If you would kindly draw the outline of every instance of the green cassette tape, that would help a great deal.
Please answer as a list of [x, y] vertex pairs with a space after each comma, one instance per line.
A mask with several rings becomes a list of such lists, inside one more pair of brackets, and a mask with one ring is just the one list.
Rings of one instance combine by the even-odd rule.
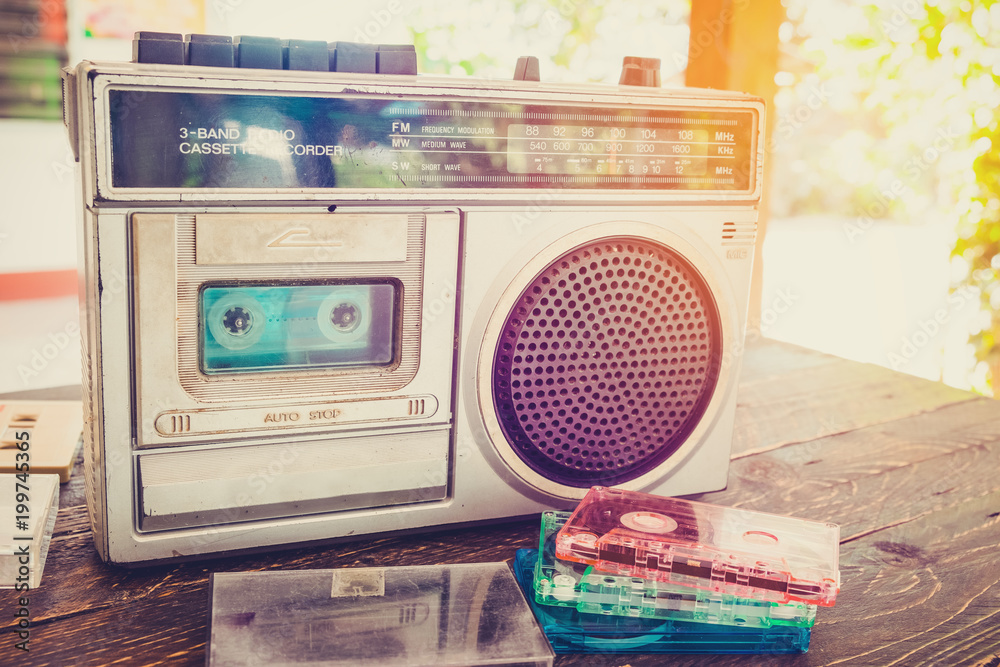
[[776, 626], [811, 627], [815, 621], [817, 606], [802, 602], [780, 603], [751, 599], [638, 577], [610, 574], [597, 571], [592, 566], [559, 559], [555, 553], [556, 535], [572, 513], [561, 511], [542, 512], [539, 554], [534, 570], [535, 600], [542, 605], [571, 607], [582, 613], [662, 619], [705, 623], [752, 628], [767, 628]]

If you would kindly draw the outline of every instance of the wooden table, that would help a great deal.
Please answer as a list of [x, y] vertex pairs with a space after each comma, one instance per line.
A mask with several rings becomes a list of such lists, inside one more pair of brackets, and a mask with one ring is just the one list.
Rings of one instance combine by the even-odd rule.
[[[873, 366], [851, 362], [785, 344], [762, 340], [748, 348], [740, 386], [737, 425], [728, 490], [695, 497], [709, 502], [840, 523], [842, 588], [835, 608], [820, 608], [809, 652], [799, 656], [557, 656], [555, 665], [724, 665], [765, 664], [800, 665], [1000, 665], [1000, 402]], [[92, 546], [79, 461], [75, 477], [61, 488], [61, 506], [41, 586], [30, 594], [31, 632], [28, 656], [13, 648], [16, 593], [0, 593], [0, 664], [59, 665], [142, 664], [204, 664], [208, 576], [211, 572], [483, 562], [512, 559], [516, 548], [536, 546], [538, 525], [535, 519], [464, 530], [444, 530], [417, 536], [371, 539], [355, 543], [129, 570], [103, 564]]]

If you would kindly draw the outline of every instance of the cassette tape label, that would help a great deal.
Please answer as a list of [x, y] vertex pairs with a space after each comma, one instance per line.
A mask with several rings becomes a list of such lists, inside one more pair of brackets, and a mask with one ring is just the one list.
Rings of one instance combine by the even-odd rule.
[[201, 290], [200, 300], [202, 370], [205, 374], [340, 367], [386, 366], [395, 361], [394, 337], [397, 286], [393, 284], [348, 283], [332, 285], [305, 285], [207, 286]]

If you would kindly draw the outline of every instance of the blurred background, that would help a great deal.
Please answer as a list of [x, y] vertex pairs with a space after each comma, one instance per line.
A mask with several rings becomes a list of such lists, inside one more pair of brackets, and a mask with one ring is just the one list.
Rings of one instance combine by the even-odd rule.
[[546, 81], [617, 83], [624, 55], [661, 58], [664, 86], [696, 85], [747, 90], [768, 100], [765, 200], [750, 332], [993, 395], [1000, 382], [1000, 136], [1000, 4], [985, 0], [695, 0], [622, 0], [611, 4], [592, 0], [357, 0], [353, 2], [234, 0], [0, 0], [0, 177], [4, 206], [0, 221], [0, 392], [80, 383], [76, 288], [76, 209], [72, 161], [61, 120], [59, 68], [83, 60], [130, 60], [132, 34], [137, 30], [416, 44], [421, 73], [510, 79], [518, 55], [537, 55]]

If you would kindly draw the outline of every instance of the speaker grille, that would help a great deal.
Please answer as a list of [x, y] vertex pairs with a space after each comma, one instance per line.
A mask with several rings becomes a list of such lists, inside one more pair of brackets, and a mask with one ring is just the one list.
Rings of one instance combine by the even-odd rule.
[[498, 421], [511, 447], [530, 468], [550, 480], [573, 487], [619, 484], [647, 473], [676, 452], [700, 420], [712, 396], [720, 370], [722, 339], [717, 305], [704, 279], [688, 261], [669, 247], [644, 239], [624, 237], [595, 240], [564, 254], [541, 271], [523, 291], [507, 317], [494, 354], [492, 389]]

